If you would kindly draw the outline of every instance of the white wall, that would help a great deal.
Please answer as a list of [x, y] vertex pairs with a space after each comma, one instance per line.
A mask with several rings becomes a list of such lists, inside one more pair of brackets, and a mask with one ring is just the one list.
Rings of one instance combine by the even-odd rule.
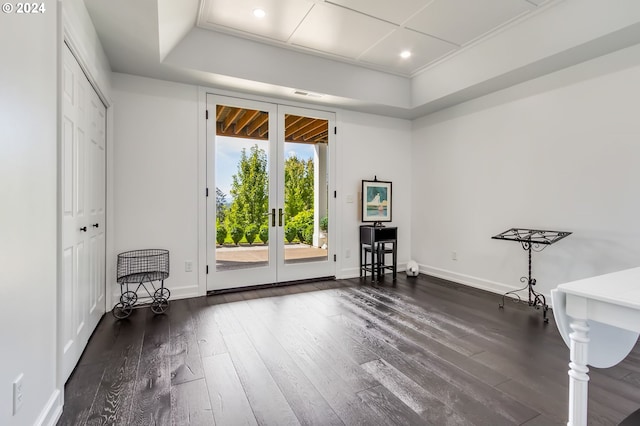
[[[144, 247], [162, 247], [170, 250], [172, 273], [166, 284], [170, 287], [173, 295], [193, 296], [198, 294], [198, 239], [205, 237], [198, 235], [198, 92], [196, 87], [124, 74], [114, 73], [113, 81], [115, 108], [115, 174], [114, 189], [116, 209], [115, 216], [115, 244], [117, 252]], [[394, 225], [399, 226], [400, 243], [399, 262], [408, 261], [410, 245], [410, 211], [407, 207], [410, 202], [410, 122], [348, 111], [337, 111], [338, 218], [334, 222], [345, 250], [340, 250], [337, 276], [358, 276], [358, 236], [357, 231], [359, 222], [358, 195], [361, 180], [374, 177], [393, 181], [393, 200], [397, 207], [393, 212]], [[185, 260], [194, 260], [194, 272], [184, 273]], [[346, 194], [352, 195], [354, 203], [346, 203]], [[345, 259], [346, 249], [351, 251], [350, 257]]]
[[[415, 195], [412, 207], [412, 252], [424, 272], [498, 292], [520, 287], [519, 278], [527, 273], [526, 253], [517, 243], [491, 240], [491, 236], [511, 227], [520, 227], [570, 231], [574, 234], [533, 256], [533, 275], [538, 281], [538, 289], [546, 294], [560, 283], [640, 265], [640, 199], [639, 195], [640, 121], [640, 46], [635, 46], [428, 116], [413, 122], [413, 175]], [[458, 261], [451, 260], [451, 251], [457, 251]]]
[[[398, 226], [398, 256], [399, 268], [403, 269], [410, 257], [412, 233], [410, 229], [411, 219], [411, 125], [410, 121], [342, 110], [338, 115], [337, 161], [338, 165], [338, 230], [342, 240], [338, 253], [341, 269], [338, 273], [338, 278], [354, 277], [359, 275], [359, 227], [361, 223], [360, 197], [362, 180], [373, 180], [376, 175], [379, 180], [392, 181], [392, 222], [385, 226]], [[354, 202], [347, 202], [350, 196]]]
[[[198, 119], [197, 98], [197, 87], [115, 73], [113, 77], [114, 117], [115, 124], [114, 147], [114, 202], [116, 206], [114, 217], [115, 228], [114, 245], [116, 253], [135, 249], [154, 248], [164, 248], [170, 251], [171, 270], [169, 279], [164, 283], [171, 289], [172, 298], [197, 295], [198, 225], [198, 184], [197, 129]], [[194, 272], [184, 272], [184, 263], [187, 259], [194, 261]], [[115, 256], [106, 262], [116, 263]]]
[[[2, 14], [0, 29], [0, 55], [3, 63], [0, 72], [0, 197], [2, 204], [0, 211], [0, 299], [4, 303], [0, 313], [0, 359], [0, 425], [31, 425], [52, 420], [53, 410], [58, 393], [56, 386], [56, 293], [57, 209], [56, 205], [57, 161], [57, 2], [46, 2], [46, 13], [35, 15]], [[12, 381], [23, 372], [24, 403], [21, 410], [16, 416], [12, 416]]]

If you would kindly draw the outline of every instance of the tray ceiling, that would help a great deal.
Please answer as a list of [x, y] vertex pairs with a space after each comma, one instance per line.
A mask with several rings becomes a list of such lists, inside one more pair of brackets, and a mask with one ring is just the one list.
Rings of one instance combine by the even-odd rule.
[[[86, 34], [89, 46], [98, 45], [94, 64], [100, 69], [244, 94], [403, 118], [412, 119], [639, 44], [640, 40], [640, 3], [636, 0], [617, 0], [614, 8], [609, 2], [572, 0], [251, 0], [135, 0], [84, 0], [65, 3], [65, 13], [84, 3], [100, 42], [88, 30]], [[257, 21], [251, 12], [258, 6], [266, 11], [265, 19]], [[407, 61], [398, 57], [401, 49], [410, 49], [413, 54]]]
[[[521, 19], [537, 9], [547, 0], [397, 0], [391, 1], [347, 0], [203, 0], [198, 17], [198, 27], [227, 33], [317, 55], [336, 59], [405, 76], [412, 76], [429, 65], [492, 34], [515, 20]], [[267, 12], [263, 18], [256, 18], [252, 12], [259, 8]], [[411, 57], [403, 59], [399, 56], [402, 51], [411, 51]]]

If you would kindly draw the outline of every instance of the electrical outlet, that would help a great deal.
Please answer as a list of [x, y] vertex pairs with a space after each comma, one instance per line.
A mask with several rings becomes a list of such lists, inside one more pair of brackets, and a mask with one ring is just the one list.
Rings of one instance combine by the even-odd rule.
[[192, 272], [193, 270], [193, 261], [189, 260], [187, 261], [185, 261], [185, 272]]
[[345, 248], [345, 258], [350, 258], [351, 256], [351, 251], [348, 247], [346, 250]]
[[452, 261], [453, 259], [454, 261], [457, 260], [457, 253], [456, 251], [452, 251], [451, 254]]
[[23, 375], [22, 373], [13, 381], [13, 415], [16, 415], [22, 407], [24, 394], [23, 393]]

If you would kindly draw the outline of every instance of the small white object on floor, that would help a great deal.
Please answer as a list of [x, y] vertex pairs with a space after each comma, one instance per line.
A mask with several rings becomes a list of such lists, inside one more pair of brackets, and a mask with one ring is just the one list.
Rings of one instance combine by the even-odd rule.
[[417, 276], [419, 273], [419, 267], [416, 261], [411, 260], [407, 263], [406, 272], [407, 276]]

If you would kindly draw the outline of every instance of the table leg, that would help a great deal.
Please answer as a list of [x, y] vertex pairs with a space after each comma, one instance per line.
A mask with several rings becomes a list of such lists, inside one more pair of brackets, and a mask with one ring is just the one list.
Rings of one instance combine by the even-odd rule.
[[588, 384], [589, 379], [587, 363], [589, 336], [588, 338], [589, 326], [585, 320], [575, 320], [569, 325], [573, 331], [570, 335], [571, 345], [570, 350], [569, 377], [569, 417], [568, 426], [583, 426], [587, 424]]

